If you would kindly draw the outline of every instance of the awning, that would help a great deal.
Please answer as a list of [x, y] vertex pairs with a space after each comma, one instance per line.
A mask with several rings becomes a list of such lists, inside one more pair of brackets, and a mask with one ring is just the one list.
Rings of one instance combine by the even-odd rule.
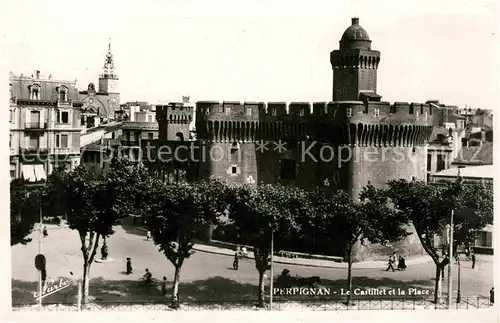
[[36, 164], [38, 165], [34, 165], [34, 170], [36, 178], [37, 181], [46, 180], [46, 174], [44, 168], [42, 164]]
[[21, 168], [22, 172], [22, 176], [26, 181], [31, 182], [37, 182], [42, 180], [46, 180], [46, 172], [45, 172], [43, 164], [34, 164], [36, 165], [30, 164], [32, 165], [22, 165]]
[[36, 182], [36, 178], [35, 174], [34, 165], [22, 165], [21, 168], [22, 172], [22, 176], [24, 179], [25, 180], [29, 182]]

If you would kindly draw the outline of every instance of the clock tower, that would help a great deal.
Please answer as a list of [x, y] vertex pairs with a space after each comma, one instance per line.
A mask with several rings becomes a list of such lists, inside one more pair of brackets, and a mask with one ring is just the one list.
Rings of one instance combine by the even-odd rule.
[[108, 51], [106, 55], [105, 62], [103, 68], [103, 72], [99, 78], [99, 94], [107, 94], [108, 98], [108, 117], [113, 117], [115, 111], [119, 109], [120, 102], [118, 86], [118, 82], [119, 78], [115, 71], [113, 56], [111, 52], [111, 45], [109, 41], [108, 47]]

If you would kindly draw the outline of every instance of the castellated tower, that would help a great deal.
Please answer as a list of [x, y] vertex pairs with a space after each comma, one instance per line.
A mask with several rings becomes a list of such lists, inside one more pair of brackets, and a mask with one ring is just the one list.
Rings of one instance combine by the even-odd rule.
[[193, 107], [178, 103], [171, 102], [169, 103], [156, 105], [156, 117], [159, 127], [159, 136], [160, 140], [165, 141], [179, 140], [182, 141], [189, 140], [189, 124], [193, 119]]
[[359, 18], [352, 18], [352, 25], [346, 29], [340, 41], [340, 49], [332, 51], [330, 55], [330, 60], [333, 71], [333, 101], [358, 100], [360, 93], [364, 92], [376, 94], [377, 90], [377, 71], [380, 60], [380, 52], [371, 49], [371, 41], [367, 33], [359, 24]]
[[[333, 100], [329, 102], [268, 102], [233, 102], [201, 101], [196, 103], [196, 126], [198, 139], [202, 147], [199, 168], [199, 179], [214, 176], [232, 183], [272, 183], [293, 184], [305, 188], [321, 187], [327, 190], [343, 189], [357, 200], [364, 186], [370, 183], [379, 188], [392, 179], [426, 180], [427, 141], [431, 133], [434, 115], [432, 107], [426, 104], [401, 102], [391, 103], [382, 101], [377, 92], [377, 70], [380, 59], [380, 52], [371, 50], [371, 42], [365, 30], [359, 26], [359, 19], [353, 17], [352, 24], [344, 33], [340, 42], [340, 49], [332, 51], [330, 57], [333, 70]], [[378, 245], [370, 245], [354, 250], [356, 259], [372, 259], [378, 254], [386, 256], [390, 250]], [[422, 252], [418, 237], [413, 235], [401, 244], [404, 248], [392, 245], [399, 252], [414, 254]]]

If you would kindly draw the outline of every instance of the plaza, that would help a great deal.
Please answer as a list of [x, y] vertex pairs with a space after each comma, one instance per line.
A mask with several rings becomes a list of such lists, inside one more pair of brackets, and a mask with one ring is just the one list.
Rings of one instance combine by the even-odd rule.
[[[158, 249], [152, 241], [147, 241], [145, 232], [129, 226], [117, 226], [113, 235], [107, 239], [111, 261], [104, 263], [93, 262], [90, 273], [90, 297], [95, 302], [130, 303], [169, 302], [174, 271], [172, 264]], [[253, 259], [243, 259], [237, 271], [232, 269], [232, 257], [228, 255], [198, 251], [184, 262], [180, 276], [179, 296], [182, 302], [201, 302], [222, 301], [227, 302], [252, 301], [257, 299], [258, 274]], [[73, 285], [43, 299], [45, 304], [58, 303], [76, 303], [77, 281], [81, 279], [83, 263], [78, 233], [64, 226], [48, 225], [48, 236], [42, 239], [41, 249], [47, 260], [47, 275], [49, 279], [65, 278], [72, 282]], [[432, 298], [434, 290], [434, 279], [435, 267], [430, 259], [412, 265], [410, 260], [407, 271], [385, 271], [386, 265], [382, 262], [371, 265], [360, 263], [353, 264], [353, 290], [380, 289], [428, 290]], [[13, 306], [36, 303], [33, 294], [38, 288], [38, 272], [34, 266], [34, 257], [39, 253], [38, 232], [34, 231], [31, 236], [33, 240], [26, 245], [16, 245], [11, 248], [12, 256], [12, 296]], [[461, 271], [461, 299], [483, 297], [489, 297], [489, 291], [493, 285], [493, 256], [477, 256], [476, 268], [472, 270], [470, 261], [462, 260]], [[332, 268], [275, 263], [274, 268], [275, 279], [285, 267], [290, 270], [292, 276], [308, 277], [320, 276], [322, 286], [330, 288], [334, 293], [346, 288], [347, 271], [344, 264], [332, 263]], [[154, 285], [147, 286], [141, 279], [147, 267], [153, 275]], [[128, 276], [125, 272], [125, 264], [127, 256], [132, 259], [133, 273]], [[457, 266], [453, 265], [453, 292], [455, 298], [457, 286]], [[164, 275], [167, 279], [167, 296], [161, 293], [161, 280]], [[443, 295], [446, 295], [446, 275], [443, 287]], [[371, 300], [385, 296], [370, 295]], [[301, 300], [307, 300], [307, 296], [302, 296]], [[99, 248], [96, 259], [100, 258]], [[267, 279], [266, 287], [270, 284]]]

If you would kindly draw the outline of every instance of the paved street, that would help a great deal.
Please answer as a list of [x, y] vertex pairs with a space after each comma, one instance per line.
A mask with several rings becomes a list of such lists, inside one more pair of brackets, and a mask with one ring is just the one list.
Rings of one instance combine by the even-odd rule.
[[[173, 278], [174, 269], [171, 264], [152, 242], [146, 241], [144, 232], [134, 229], [120, 227], [115, 228], [116, 233], [108, 239], [110, 256], [114, 261], [107, 263], [93, 263], [91, 270], [91, 294], [96, 300], [115, 301], [143, 301], [164, 299], [159, 290], [159, 283], [152, 287], [145, 286], [139, 280], [147, 267], [151, 271], [155, 279], [160, 280], [164, 274], [170, 283]], [[231, 269], [233, 257], [202, 252], [198, 252], [185, 262], [181, 274], [180, 298], [196, 300], [208, 300], [255, 299], [257, 290], [258, 276], [252, 260], [242, 260], [238, 272]], [[48, 278], [63, 277], [77, 279], [81, 277], [82, 265], [79, 237], [76, 232], [64, 227], [50, 226], [48, 237], [43, 239], [42, 252], [47, 257]], [[434, 268], [432, 262], [411, 265], [405, 272], [385, 272], [385, 268], [353, 269], [353, 283], [355, 287], [366, 288], [404, 288], [415, 287], [432, 290], [434, 275]], [[34, 267], [34, 258], [38, 251], [38, 244], [36, 238], [26, 246], [17, 245], [12, 248], [13, 303], [34, 301], [31, 293], [37, 289], [38, 272]], [[462, 261], [462, 297], [488, 296], [493, 283], [493, 259], [489, 257], [479, 257], [476, 268], [472, 271], [470, 262]], [[289, 269], [292, 276], [297, 275], [304, 277], [321, 276], [322, 284], [338, 291], [345, 286], [346, 270], [342, 268], [326, 268], [276, 264], [275, 269], [276, 276], [285, 268]], [[76, 285], [47, 297], [45, 302], [72, 302], [76, 293]], [[134, 271], [130, 276], [125, 274], [125, 257], [131, 257]], [[454, 267], [454, 289], [456, 289], [456, 267]], [[99, 252], [96, 258], [100, 258]]]

